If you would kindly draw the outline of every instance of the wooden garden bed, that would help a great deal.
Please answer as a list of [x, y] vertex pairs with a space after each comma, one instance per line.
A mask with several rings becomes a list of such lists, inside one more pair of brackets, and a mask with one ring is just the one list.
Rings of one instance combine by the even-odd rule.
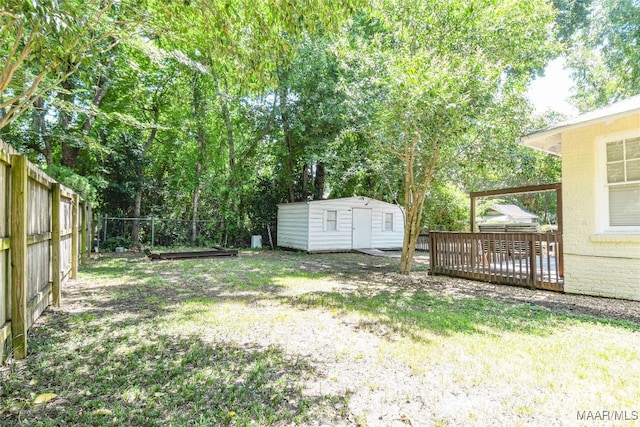
[[224, 248], [211, 248], [206, 250], [190, 251], [168, 252], [153, 252], [149, 250], [145, 250], [145, 254], [152, 260], [163, 260], [184, 259], [201, 258], [220, 257], [237, 256], [238, 252], [237, 250]]

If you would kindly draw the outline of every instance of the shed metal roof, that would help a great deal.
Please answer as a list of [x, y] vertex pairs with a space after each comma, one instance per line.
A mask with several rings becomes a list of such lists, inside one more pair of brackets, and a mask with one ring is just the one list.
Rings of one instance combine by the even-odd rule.
[[353, 196], [351, 197], [313, 200], [294, 202], [280, 203], [276, 206], [296, 205], [305, 204], [332, 204], [337, 202], [360, 201], [374, 202], [380, 204], [385, 204], [391, 206], [399, 206], [392, 203], [387, 202], [369, 197], [363, 196]]

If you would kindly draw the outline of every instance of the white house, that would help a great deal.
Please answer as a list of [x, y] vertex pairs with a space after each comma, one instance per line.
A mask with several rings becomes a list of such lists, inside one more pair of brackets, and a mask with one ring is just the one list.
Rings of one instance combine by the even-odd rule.
[[482, 218], [482, 222], [509, 223], [533, 223], [537, 221], [538, 216], [526, 211], [518, 206], [510, 204], [495, 204], [490, 206], [489, 207], [489, 211], [486, 216]]
[[564, 274], [564, 290], [568, 292], [640, 300], [640, 95], [585, 114], [533, 133], [521, 139], [522, 144], [544, 151], [562, 156], [562, 194]]
[[400, 206], [366, 197], [358, 196], [346, 198], [279, 204], [277, 219], [277, 243], [279, 247], [303, 250], [309, 252], [330, 252], [369, 248], [384, 249], [397, 249], [402, 247], [404, 228], [404, 211]]

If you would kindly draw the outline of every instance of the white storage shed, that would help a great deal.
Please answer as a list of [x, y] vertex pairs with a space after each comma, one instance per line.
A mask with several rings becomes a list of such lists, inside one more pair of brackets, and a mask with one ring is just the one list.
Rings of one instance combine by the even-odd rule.
[[309, 252], [325, 252], [348, 251], [354, 249], [398, 249], [402, 247], [404, 230], [404, 211], [400, 206], [366, 197], [358, 196], [346, 198], [279, 204], [277, 219], [277, 243], [279, 247], [303, 250]]

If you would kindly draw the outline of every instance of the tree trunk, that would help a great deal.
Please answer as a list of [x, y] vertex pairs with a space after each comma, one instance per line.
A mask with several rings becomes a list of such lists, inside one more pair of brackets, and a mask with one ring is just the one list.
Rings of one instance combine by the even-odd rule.
[[140, 222], [139, 220], [141, 213], [141, 206], [143, 189], [144, 167], [146, 155], [155, 139], [158, 128], [157, 128], [160, 110], [160, 106], [156, 103], [153, 107], [153, 122], [155, 126], [152, 128], [143, 148], [141, 155], [140, 162], [136, 169], [137, 183], [134, 205], [133, 216], [134, 218], [132, 230], [132, 244], [136, 247], [139, 243]]
[[[109, 89], [111, 81], [109, 77], [109, 72], [114, 65], [116, 56], [115, 54], [109, 58], [108, 62], [104, 64], [105, 70], [104, 75], [98, 77], [98, 81], [95, 84], [95, 91], [92, 100], [93, 107], [99, 108]], [[74, 170], [80, 153], [83, 141], [79, 140], [71, 141], [67, 141], [63, 140], [62, 149], [62, 155], [61, 164]], [[84, 137], [88, 135], [92, 127], [95, 116], [92, 112], [88, 112], [80, 130], [80, 134], [78, 138]], [[71, 92], [76, 87], [71, 81], [65, 80], [62, 84], [63, 88]], [[67, 95], [68, 99], [65, 99], [69, 102], [73, 101], [74, 95], [71, 93]], [[67, 133], [69, 123], [67, 122], [67, 127], [63, 128], [63, 132]]]
[[287, 108], [288, 88], [287, 90], [285, 79], [281, 78], [279, 90], [280, 106], [280, 112], [283, 134], [287, 157], [285, 163], [287, 177], [287, 181], [288, 202], [295, 202], [294, 170], [294, 164], [293, 143], [291, 134]]
[[229, 160], [229, 166], [230, 176], [232, 181], [231, 183], [232, 189], [235, 189], [235, 170], [236, 164], [234, 135], [233, 126], [231, 121], [230, 114], [227, 102], [224, 98], [220, 96], [222, 105], [222, 112], [225, 123], [227, 137]]
[[416, 245], [421, 230], [421, 226], [420, 226], [424, 201], [413, 204], [406, 209], [405, 214], [406, 215], [405, 222], [403, 245], [400, 264], [400, 274], [410, 274]]
[[194, 184], [194, 188], [192, 200], [191, 242], [194, 246], [197, 239], [197, 222], [200, 194], [200, 184], [203, 165], [203, 159], [207, 136], [206, 136], [204, 120], [205, 120], [205, 98], [202, 93], [200, 85], [200, 76], [196, 70], [193, 83], [193, 95], [192, 104], [194, 116], [196, 120], [197, 133], [196, 137], [198, 146], [198, 150], [195, 168]]
[[[69, 113], [62, 108], [60, 112], [59, 127], [63, 136], [61, 150], [61, 165], [73, 169], [76, 163], [79, 150], [71, 140], [71, 137], [69, 133], [71, 121], [71, 117]], [[73, 91], [75, 87], [74, 83], [70, 80], [66, 80], [61, 83], [62, 88], [66, 91], [62, 92], [59, 92], [58, 96], [64, 103], [68, 104], [72, 103], [74, 98]]]
[[231, 190], [228, 199], [223, 202], [223, 207], [228, 209], [235, 214], [236, 223], [239, 223], [240, 214], [238, 214], [238, 206], [239, 198], [237, 192], [238, 185], [237, 180], [236, 165], [235, 146], [234, 131], [227, 100], [225, 95], [224, 97], [218, 88], [218, 97], [221, 103], [223, 117], [225, 124], [228, 149], [229, 185]]
[[[111, 82], [109, 75], [110, 70], [113, 68], [115, 62], [116, 56], [115, 54], [110, 57], [108, 62], [105, 66], [104, 78], [101, 76], [96, 84], [96, 88], [92, 102], [93, 106], [98, 107], [100, 106], [109, 89]], [[88, 112], [82, 127], [82, 133], [84, 136], [88, 135], [92, 127], [93, 121], [95, 117], [94, 113]], [[113, 51], [116, 51], [115, 47]]]
[[138, 188], [136, 191], [134, 202], [133, 216], [134, 220], [133, 221], [131, 237], [131, 242], [133, 247], [137, 247], [139, 243], [140, 218], [142, 195], [142, 186], [138, 184]]
[[196, 164], [196, 180], [195, 187], [192, 200], [192, 211], [191, 234], [191, 241], [192, 245], [195, 245], [197, 240], [197, 225], [198, 209], [200, 194], [200, 188], [199, 183], [202, 166], [200, 161], [198, 160]]
[[430, 157], [427, 162], [420, 162], [415, 160], [421, 154], [417, 151], [419, 145], [417, 141], [405, 141], [405, 148], [402, 157], [404, 164], [404, 173], [405, 223], [403, 245], [399, 272], [402, 274], [410, 274], [416, 245], [421, 229], [421, 223], [424, 204], [428, 189], [429, 184], [436, 168], [440, 152], [437, 142], [433, 144]]
[[309, 192], [309, 186], [310, 168], [308, 164], [304, 164], [303, 166], [302, 173], [302, 200], [304, 201], [308, 200]]
[[238, 182], [238, 178], [236, 170], [235, 135], [229, 107], [228, 94], [228, 87], [225, 80], [221, 81], [215, 70], [215, 66], [214, 61], [208, 60], [214, 81], [216, 91], [216, 95], [220, 104], [221, 111], [225, 127], [228, 152], [228, 182], [230, 190], [222, 198], [219, 209], [219, 214], [224, 218], [228, 212], [232, 212], [236, 223], [239, 227], [241, 215], [238, 213], [239, 207]]
[[38, 150], [45, 158], [47, 165], [53, 165], [53, 149], [51, 139], [47, 133], [46, 120], [45, 121], [46, 110], [44, 107], [44, 99], [41, 97], [37, 97], [33, 104], [34, 110], [32, 129], [36, 142], [40, 137], [42, 141], [42, 146], [39, 141], [36, 143]]
[[314, 200], [320, 200], [324, 198], [326, 171], [324, 162], [318, 162], [316, 166], [316, 170], [314, 184]]
[[[5, 118], [7, 113], [6, 108], [0, 108], [0, 123], [2, 123], [3, 122]], [[2, 91], [0, 91], [0, 104], [2, 104], [4, 100], [3, 96], [2, 95]], [[2, 130], [1, 126], [0, 128], [0, 132]], [[1, 133], [0, 135], [1, 137]]]

